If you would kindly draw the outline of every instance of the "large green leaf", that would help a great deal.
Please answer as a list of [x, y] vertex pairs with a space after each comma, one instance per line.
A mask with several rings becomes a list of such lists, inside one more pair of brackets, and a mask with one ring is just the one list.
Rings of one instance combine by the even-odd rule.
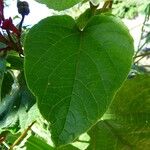
[[91, 143], [88, 149], [92, 150], [94, 146], [94, 150], [124, 150], [128, 149], [137, 150], [149, 150], [150, 144], [150, 111], [150, 94], [149, 96], [150, 90], [150, 76], [137, 76], [137, 77], [126, 81], [124, 85], [121, 89], [117, 94], [109, 110], [104, 116], [102, 121], [101, 121], [89, 131], [89, 133], [91, 137]]
[[50, 8], [57, 10], [60, 10], [58, 11], [63, 10], [64, 10], [69, 8], [80, 2], [84, 1], [82, 0], [60, 0], [62, 1], [58, 0], [35, 0], [38, 2], [45, 4]]
[[133, 52], [133, 41], [126, 28], [119, 20], [112, 16], [101, 15], [92, 17], [92, 18], [84, 29], [84, 31], [80, 31], [77, 27], [74, 20], [68, 16], [55, 16], [47, 18], [43, 20], [32, 28], [27, 36], [25, 43], [25, 71], [27, 82], [33, 93], [37, 96], [38, 102], [38, 106], [42, 115], [51, 123], [51, 127], [52, 139], [57, 146], [70, 143], [82, 133], [89, 129], [92, 125], [96, 123], [106, 110], [118, 88], [119, 88], [126, 77], [130, 68]]

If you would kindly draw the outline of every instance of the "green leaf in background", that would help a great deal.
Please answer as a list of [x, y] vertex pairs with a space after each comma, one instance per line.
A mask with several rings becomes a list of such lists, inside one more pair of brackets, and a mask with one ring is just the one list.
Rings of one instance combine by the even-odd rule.
[[6, 69], [6, 62], [5, 58], [0, 58], [0, 80], [2, 80], [4, 73]]
[[[122, 140], [118, 134], [119, 133], [115, 131], [107, 125], [105, 121], [101, 121], [95, 125], [89, 132], [89, 134], [91, 138], [90, 144], [88, 148], [86, 149], [89, 150], [100, 150], [98, 149], [103, 150], [122, 150], [121, 144], [124, 144], [124, 140], [123, 142]], [[125, 144], [127, 150], [130, 150], [130, 146], [129, 148], [128, 144]]]
[[36, 100], [35, 96], [33, 95], [27, 86], [24, 75], [24, 74], [23, 70], [18, 76], [19, 88], [20, 88], [21, 102], [21, 107], [24, 107], [26, 112], [28, 112], [29, 109], [35, 104]]
[[39, 150], [54, 150], [54, 148], [49, 145], [44, 141], [34, 136], [32, 136], [29, 138], [28, 139], [25, 144], [26, 148], [26, 150], [36, 150], [34, 149]]
[[79, 149], [71, 145], [69, 145], [59, 148], [55, 148], [51, 146], [44, 141], [38, 138], [39, 137], [32, 136], [30, 137], [29, 138], [26, 142], [25, 144], [26, 148], [26, 150], [36, 150], [34, 149], [41, 150], [79, 150]]
[[[29, 112], [28, 112], [32, 107], [35, 103], [35, 98], [28, 88], [24, 79], [24, 75], [22, 71], [18, 76], [18, 80], [19, 84], [14, 88], [12, 89], [11, 94], [7, 95], [6, 96], [3, 100], [0, 106], [0, 128], [3, 131], [7, 130], [12, 129], [13, 126], [19, 122], [19, 127], [22, 127], [22, 130], [30, 124], [31, 122], [28, 121], [33, 121], [33, 117], [35, 121], [38, 114], [36, 111], [33, 111], [34, 115], [32, 118]], [[7, 89], [9, 84], [6, 85]], [[35, 106], [34, 108], [36, 108]]]
[[0, 58], [0, 104], [1, 102], [1, 95], [2, 85], [4, 74], [6, 70], [6, 62], [5, 58], [1, 57]]
[[141, 75], [126, 81], [122, 88], [120, 90], [115, 97], [115, 98], [108, 111], [104, 116], [102, 121], [101, 121], [96, 125], [89, 131], [89, 135], [91, 136], [91, 142], [89, 147], [88, 150], [93, 150], [91, 149], [97, 150], [101, 149], [102, 150], [131, 150], [149, 150], [150, 144], [150, 89], [150, 76], [142, 75]]
[[12, 72], [7, 71], [4, 75], [4, 76], [1, 89], [1, 94], [2, 100], [6, 95], [10, 94], [11, 89], [12, 91], [12, 86], [14, 82], [14, 79], [12, 74], [10, 73]]
[[20, 106], [16, 115], [18, 115], [19, 122], [20, 124], [21, 130], [24, 130], [26, 128], [34, 121], [39, 117], [39, 112], [37, 108], [37, 105], [35, 105], [36, 99], [35, 97], [28, 88], [26, 84], [25, 78], [24, 77], [24, 73], [22, 72], [18, 75], [18, 79], [20, 90]]
[[[20, 137], [21, 133], [13, 134], [11, 132], [8, 131], [5, 131], [7, 133], [6, 141], [8, 145], [12, 145], [16, 141], [16, 139], [18, 139]], [[7, 132], [8, 132], [8, 133]]]
[[137, 126], [142, 127], [147, 124], [147, 126], [150, 122], [150, 111], [149, 113], [150, 107], [150, 76], [148, 75], [139, 75], [134, 78], [130, 80], [127, 80], [121, 89], [117, 94], [114, 99], [112, 104], [110, 108], [108, 109], [107, 114], [114, 114], [115, 118], [113, 119], [118, 119], [119, 122], [122, 118], [122, 120], [125, 123], [129, 123], [134, 126], [136, 125]]
[[80, 134], [85, 132], [98, 121], [105, 112], [116, 92], [126, 78], [129, 71], [133, 54], [133, 41], [126, 27], [119, 20], [112, 16], [100, 15], [102, 16], [94, 16], [89, 22], [82, 32], [77, 27], [75, 22], [70, 16], [55, 16], [44, 19], [30, 30], [25, 42], [25, 71], [27, 82], [33, 93], [37, 96], [39, 109], [44, 118], [51, 123], [51, 128], [52, 138], [56, 146], [67, 144], [76, 139]]
[[78, 3], [84, 1], [82, 0], [60, 0], [62, 1], [58, 0], [35, 0], [38, 2], [44, 4], [46, 4], [49, 8], [54, 9], [59, 11], [64, 10], [70, 8]]
[[18, 89], [14, 89], [11, 94], [12, 95], [7, 95], [3, 100], [0, 106], [0, 128], [1, 130], [5, 128], [8, 128], [14, 126], [14, 125], [17, 121], [17, 111], [20, 105], [20, 98], [19, 91]]
[[13, 55], [8, 55], [7, 58], [7, 62], [10, 64], [10, 68], [16, 70], [23, 70], [23, 58], [16, 56], [12, 54]]

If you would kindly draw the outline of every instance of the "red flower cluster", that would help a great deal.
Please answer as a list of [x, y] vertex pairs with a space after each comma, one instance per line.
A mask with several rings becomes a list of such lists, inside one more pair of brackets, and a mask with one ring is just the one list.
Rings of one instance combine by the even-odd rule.
[[18, 28], [14, 25], [11, 17], [6, 19], [5, 20], [4, 11], [4, 1], [2, 0], [0, 0], [0, 42], [5, 44], [5, 46], [4, 48], [0, 48], [0, 52], [3, 51], [5, 55], [6, 53], [7, 55], [7, 51], [13, 50], [19, 53], [19, 54], [23, 54], [22, 46], [21, 41], [22, 26], [25, 16], [29, 14], [29, 12], [30, 12], [28, 3], [25, 1], [18, 1], [17, 3], [18, 13], [21, 14], [22, 18], [19, 24], [19, 26]]
[[11, 31], [17, 35], [20, 35], [20, 31], [15, 27], [12, 21], [11, 16], [9, 19], [5, 19], [2, 24], [1, 28], [7, 30]]
[[22, 19], [21, 20], [18, 28], [14, 25], [11, 17], [10, 17], [6, 19], [4, 15], [4, 1], [2, 0], [0, 0], [0, 42], [5, 44], [5, 47], [1, 48], [0, 47], [0, 52], [3, 51], [5, 55], [6, 53], [7, 55], [7, 51], [13, 50], [19, 53], [19, 54], [23, 54], [22, 46], [21, 41], [22, 25], [26, 14], [27, 16], [29, 13], [30, 12], [28, 3], [25, 1], [22, 2], [20, 1], [17, 2], [18, 12], [18, 13], [22, 15]]
[[11, 31], [17, 35], [20, 35], [20, 32], [19, 31], [13, 23], [11, 17], [9, 19], [5, 19], [4, 14], [4, 4], [3, 0], [0, 0], [0, 27], [5, 30], [7, 31]]

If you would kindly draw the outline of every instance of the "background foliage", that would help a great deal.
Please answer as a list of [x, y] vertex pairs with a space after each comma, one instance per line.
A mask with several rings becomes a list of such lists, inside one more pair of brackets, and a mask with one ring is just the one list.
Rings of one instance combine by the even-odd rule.
[[[110, 15], [110, 11], [105, 12], [100, 16], [92, 17], [91, 10], [88, 10], [75, 21], [71, 17], [63, 16], [58, 16], [46, 18], [32, 28], [33, 29], [22, 28], [22, 34], [27, 35], [24, 46], [24, 39], [22, 35], [21, 43], [25, 49], [25, 69], [26, 79], [24, 75], [24, 57], [19, 57], [18, 52], [10, 50], [6, 53], [1, 49], [6, 48], [6, 44], [0, 43], [0, 81], [1, 91], [0, 114], [0, 149], [22, 149], [33, 150], [31, 149], [50, 150], [52, 149], [69, 150], [85, 149], [90, 150], [124, 150], [128, 149], [143, 150], [149, 150], [150, 144], [150, 120], [149, 116], [150, 104], [150, 84], [149, 65], [140, 64], [141, 60], [149, 61], [150, 50], [149, 47], [149, 24], [150, 6], [149, 1], [129, 1], [114, 0], [112, 8], [112, 13], [119, 17], [132, 19], [143, 13], [145, 17], [141, 31], [140, 41], [137, 49], [134, 55], [132, 67], [125, 82], [122, 85], [122, 81], [126, 78], [131, 63], [132, 51], [126, 51], [126, 49], [132, 50], [132, 40], [126, 28], [120, 20]], [[54, 1], [49, 0], [41, 1], [37, 1], [45, 4], [50, 8], [60, 11], [61, 10], [65, 10], [61, 14], [68, 12], [74, 12], [76, 5], [81, 6], [80, 0], [64, 1], [60, 4], [58, 0]], [[61, 98], [68, 95], [73, 87], [74, 95], [72, 92], [70, 100], [66, 99], [65, 103], [60, 102]], [[93, 94], [97, 96], [96, 101], [99, 102], [99, 110], [92, 97]], [[90, 5], [82, 1], [85, 10]], [[101, 86], [96, 88], [95, 80], [99, 82]], [[59, 145], [69, 144], [62, 147], [54, 147], [54, 144]], [[15, 35], [11, 32], [13, 39], [17, 40]], [[65, 126], [63, 134], [59, 131]], [[52, 75], [48, 68], [51, 64]], [[64, 80], [69, 75], [71, 80]], [[72, 50], [72, 56], [70, 51], [67, 51], [68, 47]], [[97, 57], [100, 50], [101, 52], [101, 57]], [[99, 95], [100, 91], [107, 94]], [[53, 76], [48, 81], [47, 76]], [[107, 50], [107, 53], [102, 51], [102, 49]], [[102, 12], [98, 8], [97, 13]], [[3, 35], [7, 38], [7, 32]], [[93, 54], [89, 51], [93, 48]], [[76, 96], [80, 95], [80, 101]], [[90, 102], [84, 101], [90, 98]], [[58, 108], [51, 105], [57, 105], [58, 102]], [[100, 74], [101, 80], [97, 79]], [[76, 108], [80, 114], [75, 112]], [[36, 102], [38, 96], [38, 106]], [[110, 105], [111, 98], [114, 97]], [[63, 9], [70, 8], [68, 11]], [[49, 115], [50, 108], [52, 113]], [[87, 54], [89, 59], [85, 58]], [[79, 70], [75, 69], [77, 65]], [[89, 90], [85, 89], [86, 85]], [[82, 48], [75, 49], [80, 46]], [[49, 82], [51, 86], [48, 88]], [[85, 67], [88, 63], [88, 68]], [[57, 95], [58, 90], [60, 95]], [[69, 107], [70, 112], [67, 111]], [[101, 101], [98, 101], [100, 97]]]

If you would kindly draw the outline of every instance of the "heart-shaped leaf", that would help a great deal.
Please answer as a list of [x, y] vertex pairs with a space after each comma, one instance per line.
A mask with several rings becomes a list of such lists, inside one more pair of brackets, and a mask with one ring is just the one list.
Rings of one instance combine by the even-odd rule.
[[62, 1], [58, 0], [35, 0], [40, 3], [45, 4], [50, 8], [57, 10], [60, 10], [58, 11], [63, 10], [64, 10], [69, 8], [80, 2], [82, 2], [82, 0], [60, 0]]
[[26, 77], [29, 87], [36, 96], [37, 96], [39, 109], [44, 118], [51, 123], [51, 128], [52, 138], [56, 146], [70, 143], [82, 133], [86, 131], [97, 122], [106, 110], [118, 88], [119, 88], [129, 72], [133, 53], [133, 41], [126, 28], [119, 20], [112, 16], [101, 15], [92, 17], [87, 25], [84, 29], [84, 31], [80, 31], [77, 27], [75, 22], [70, 16], [55, 16], [47, 18], [43, 20], [32, 28], [27, 36], [25, 43], [25, 71]]

